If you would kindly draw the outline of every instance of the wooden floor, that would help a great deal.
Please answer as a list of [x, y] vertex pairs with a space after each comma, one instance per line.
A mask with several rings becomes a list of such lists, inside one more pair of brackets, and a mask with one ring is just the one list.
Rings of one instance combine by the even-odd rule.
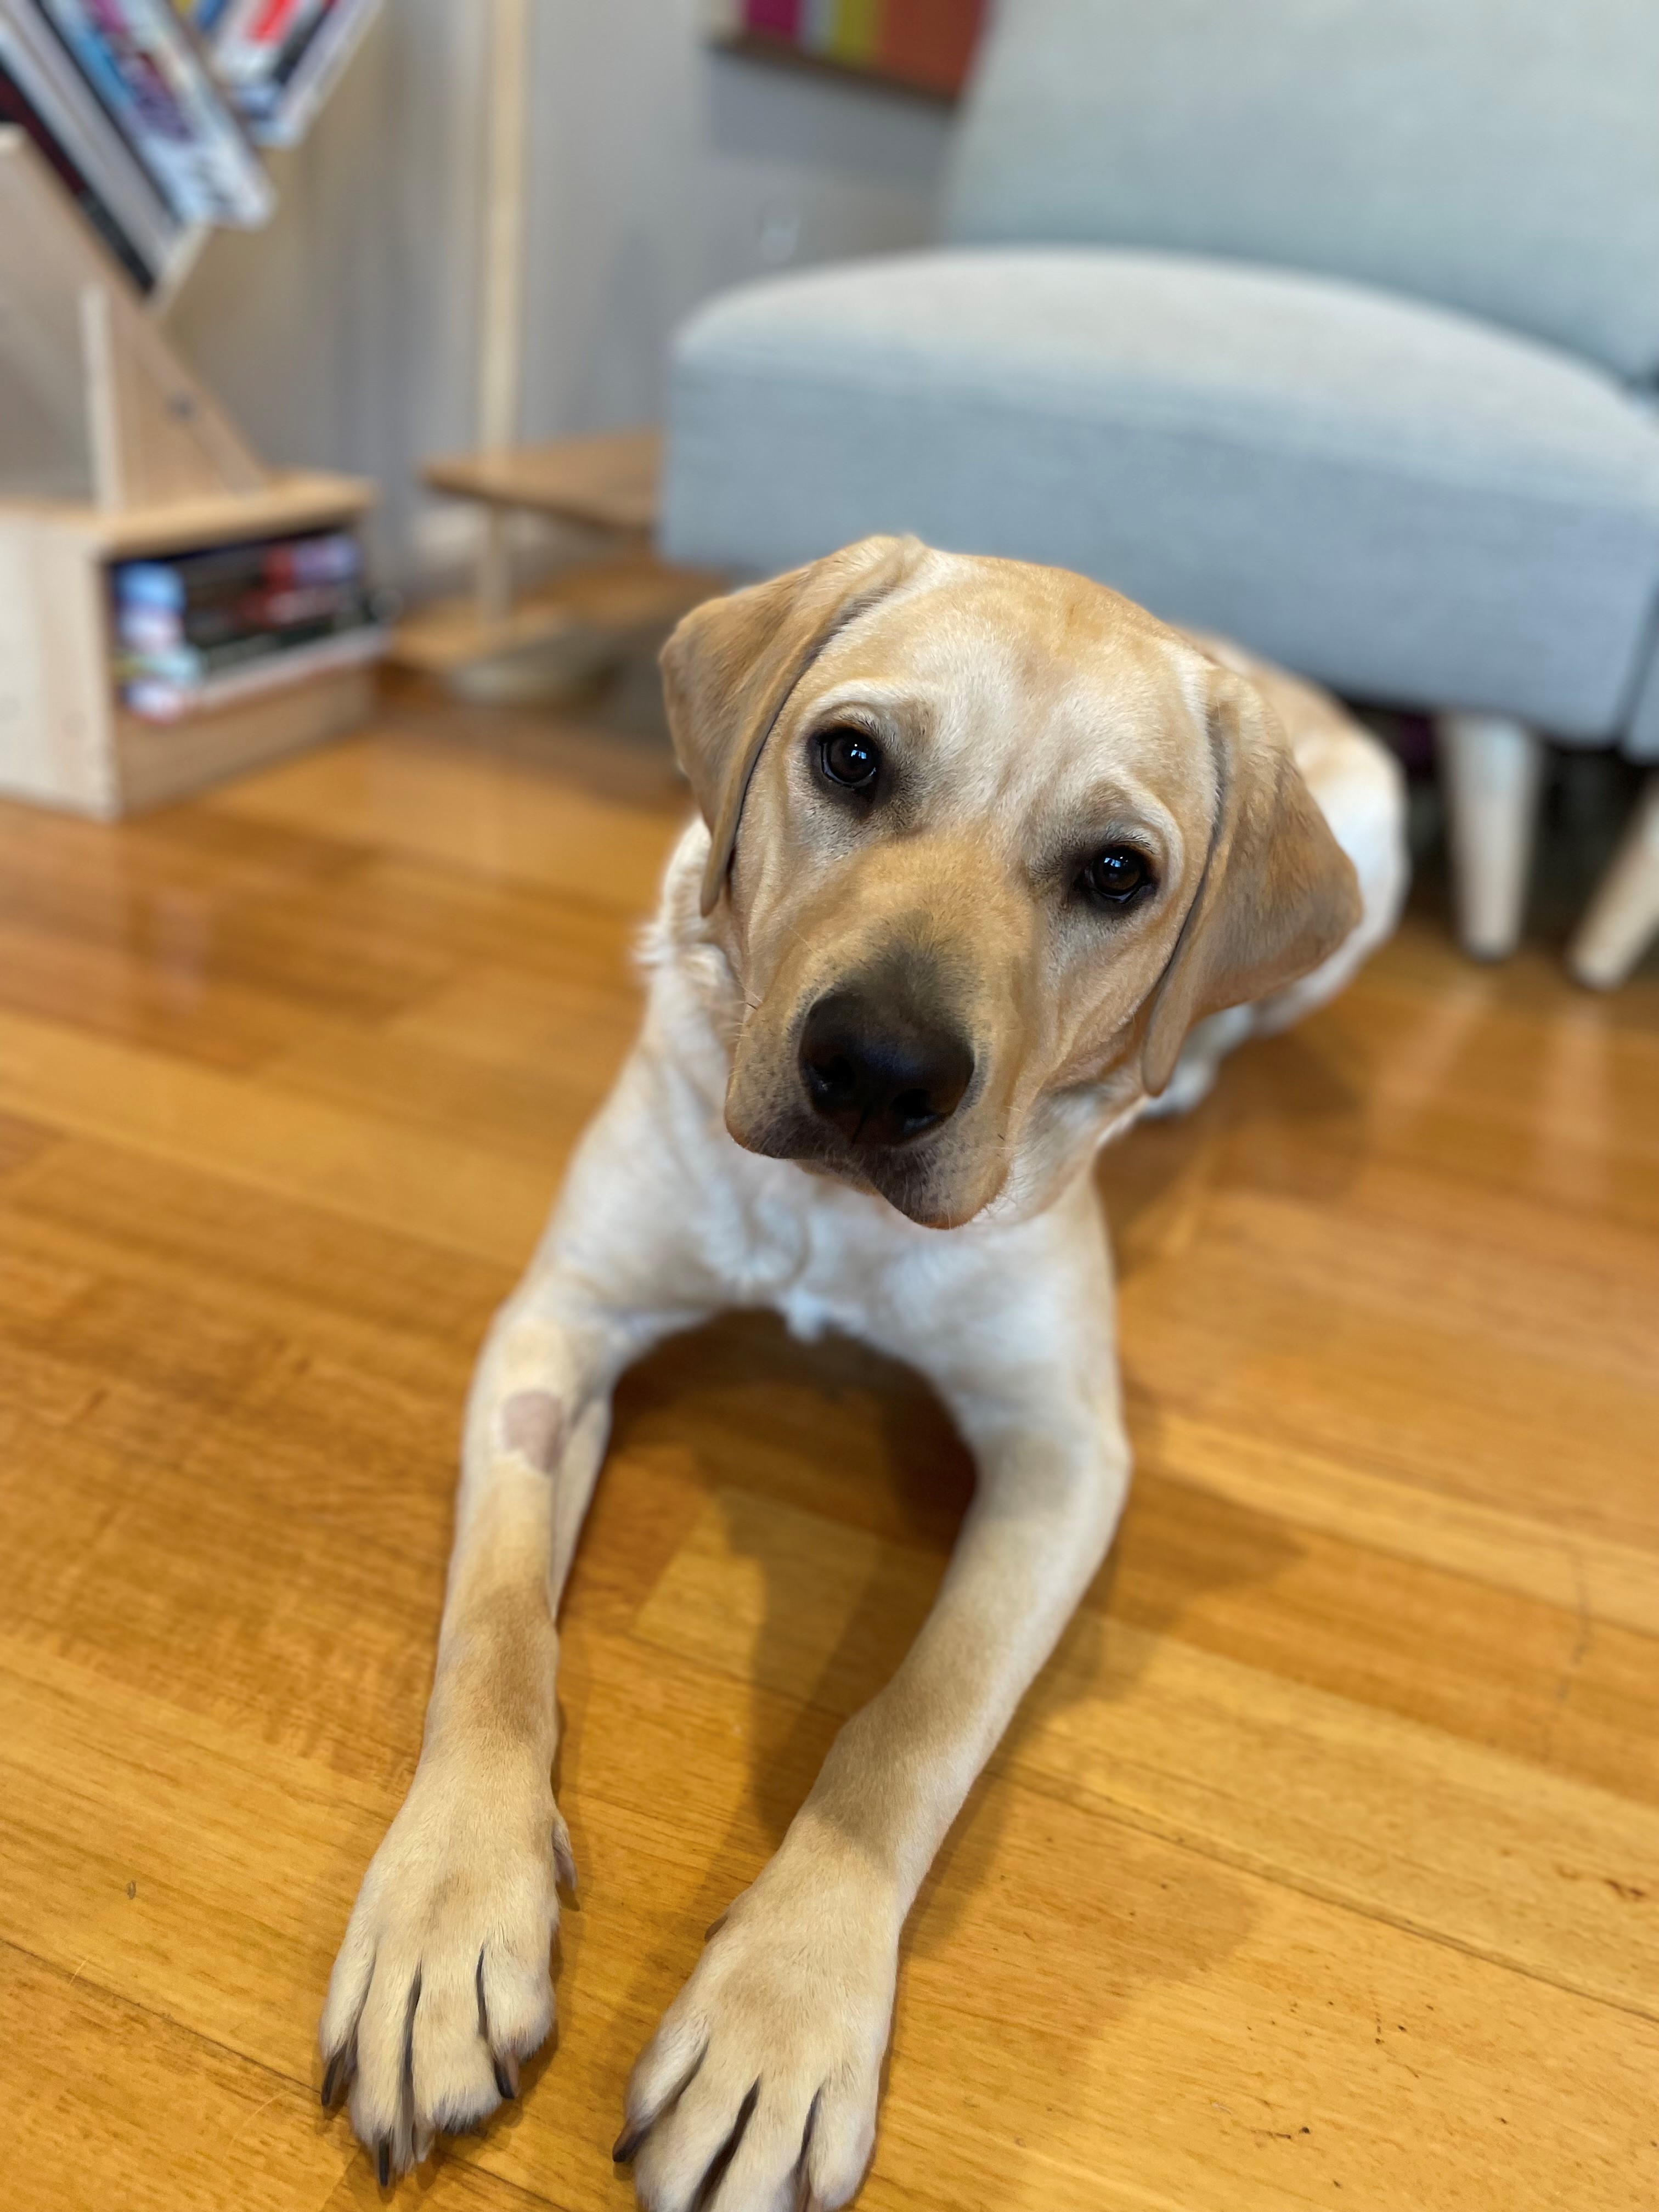
[[[1659, 2199], [1659, 975], [1603, 1003], [1571, 993], [1544, 951], [1484, 972], [1454, 957], [1432, 902], [1338, 1006], [1296, 1036], [1248, 1050], [1188, 1123], [1136, 1133], [1103, 1166], [1124, 1284], [1121, 1339], [1139, 1473], [1117, 1552], [951, 1838], [908, 1932], [870, 2212], [1243, 2212], [1322, 2205], [1372, 2212], [1650, 2212]], [[343, 2120], [319, 2112], [312, 2033], [359, 1875], [412, 1771], [441, 1595], [458, 1416], [475, 1344], [531, 1243], [571, 1142], [626, 1047], [636, 1006], [627, 951], [684, 800], [647, 739], [412, 715], [371, 735], [121, 831], [0, 811], [0, 2202], [25, 2212], [349, 2206], [378, 2195]], [[609, 2158], [626, 2069], [719, 1910], [770, 1852], [840, 1720], [878, 1684], [921, 1620], [969, 1486], [962, 1451], [919, 1385], [845, 1345], [808, 1351], [747, 1320], [670, 1347], [629, 1380], [567, 1613], [560, 1787], [585, 1883], [562, 1941], [562, 2047], [485, 2136], [454, 2145], [400, 2195], [411, 2206], [624, 2208]]]

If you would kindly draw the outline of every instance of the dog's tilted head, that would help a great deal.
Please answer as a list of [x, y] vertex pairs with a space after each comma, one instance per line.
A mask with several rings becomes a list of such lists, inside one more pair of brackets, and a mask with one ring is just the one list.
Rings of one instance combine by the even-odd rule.
[[1103, 1127], [1164, 1085], [1194, 1020], [1285, 986], [1335, 950], [1359, 917], [1356, 883], [1256, 689], [1127, 600], [1076, 575], [1018, 563], [952, 556], [891, 538], [870, 539], [805, 568], [702, 606], [683, 623], [662, 656], [672, 735], [712, 835], [702, 906], [744, 994], [726, 1107], [731, 1133], [750, 1150], [832, 1171], [879, 1193], [915, 1221], [942, 1227], [1041, 1205]]

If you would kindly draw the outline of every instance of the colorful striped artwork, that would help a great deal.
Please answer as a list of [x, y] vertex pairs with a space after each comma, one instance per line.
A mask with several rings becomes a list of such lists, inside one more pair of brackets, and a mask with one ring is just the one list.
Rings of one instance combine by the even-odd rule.
[[713, 0], [710, 24], [716, 36], [757, 52], [770, 48], [945, 97], [956, 96], [965, 81], [984, 13], [986, 0]]

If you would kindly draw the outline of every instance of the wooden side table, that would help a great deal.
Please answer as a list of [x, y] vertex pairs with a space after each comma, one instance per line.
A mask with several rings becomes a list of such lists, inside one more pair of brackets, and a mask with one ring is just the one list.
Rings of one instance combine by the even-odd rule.
[[[397, 629], [390, 652], [394, 661], [428, 674], [448, 678], [483, 663], [578, 637], [617, 641], [670, 625], [692, 606], [725, 587], [717, 575], [661, 562], [652, 550], [661, 461], [660, 432], [642, 428], [434, 459], [422, 469], [422, 480], [434, 489], [479, 505], [490, 520], [474, 592], [416, 608]], [[520, 593], [514, 588], [502, 526], [515, 514], [534, 514], [600, 533], [606, 544], [595, 557], [576, 562]]]

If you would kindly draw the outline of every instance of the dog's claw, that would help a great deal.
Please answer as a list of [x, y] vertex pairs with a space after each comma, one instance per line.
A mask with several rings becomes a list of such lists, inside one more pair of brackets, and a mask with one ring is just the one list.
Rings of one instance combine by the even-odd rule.
[[384, 2190], [390, 2185], [390, 2142], [383, 2138], [377, 2148], [377, 2176], [380, 2187]]
[[495, 2079], [499, 2094], [504, 2101], [511, 2101], [516, 2095], [517, 2090], [508, 2061], [501, 2057], [492, 2054]]
[[574, 1905], [580, 1909], [577, 1870], [568, 1826], [556, 1806], [552, 1830], [552, 1844], [556, 1879]]
[[626, 2165], [631, 2164], [649, 2130], [649, 2123], [625, 2127], [617, 2140], [612, 2151], [613, 2163]]
[[320, 2102], [324, 2110], [330, 2110], [333, 2106], [341, 2071], [343, 2068], [343, 2051], [334, 2053], [328, 2062], [320, 2091]]

